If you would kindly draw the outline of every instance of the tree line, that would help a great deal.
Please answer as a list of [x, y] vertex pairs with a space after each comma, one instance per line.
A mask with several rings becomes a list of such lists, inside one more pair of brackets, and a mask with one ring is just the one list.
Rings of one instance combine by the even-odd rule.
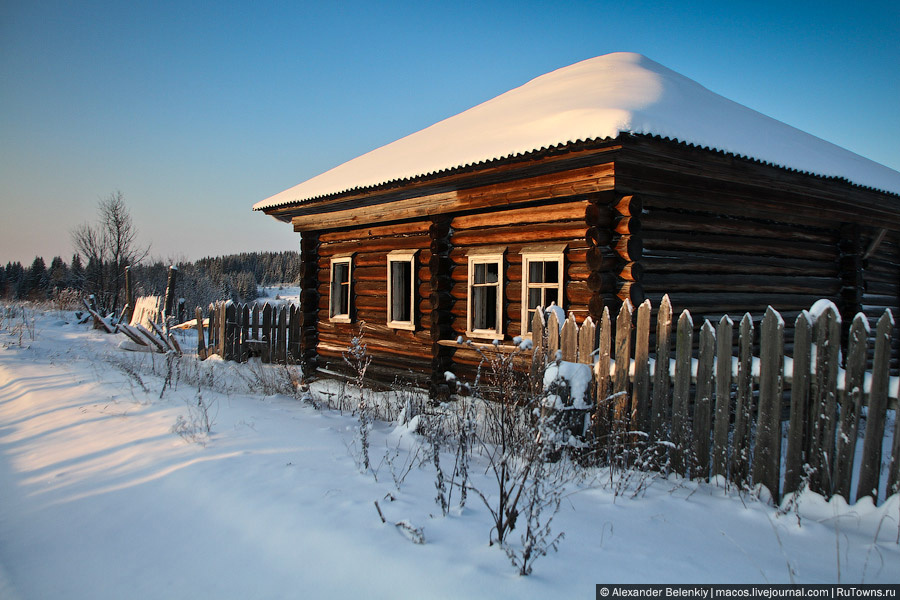
[[[54, 257], [48, 267], [42, 257], [37, 256], [28, 268], [17, 262], [7, 262], [5, 268], [0, 267], [0, 299], [43, 301], [66, 297], [93, 296], [95, 303], [102, 312], [117, 314], [125, 304], [125, 268], [129, 266], [136, 295], [164, 295], [168, 268], [174, 262], [158, 259], [148, 262], [149, 248], [141, 246], [136, 242], [137, 232], [121, 192], [115, 192], [99, 201], [97, 222], [80, 225], [71, 231], [74, 252], [69, 263], [59, 256]], [[257, 298], [257, 287], [281, 284], [295, 284], [299, 279], [301, 260], [298, 252], [251, 252], [215, 257], [208, 257], [192, 262], [182, 260], [174, 264], [179, 271], [175, 297], [184, 298], [186, 306], [203, 306], [218, 300], [249, 302]]]

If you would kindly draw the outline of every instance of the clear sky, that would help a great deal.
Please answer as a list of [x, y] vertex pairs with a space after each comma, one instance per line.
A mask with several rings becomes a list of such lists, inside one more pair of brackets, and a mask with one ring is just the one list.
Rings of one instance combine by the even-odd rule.
[[72, 258], [71, 228], [95, 218], [97, 200], [121, 189], [151, 256], [169, 261], [253, 250], [297, 250], [298, 239], [289, 226], [250, 209], [252, 204], [359, 155], [478, 104], [542, 74], [593, 56], [619, 51], [639, 52], [731, 99], [900, 171], [900, 2], [886, 2], [670, 2], [463, 2], [165, 2], [2, 0], [0, 12], [0, 265], [15, 259], [28, 266], [35, 256]]

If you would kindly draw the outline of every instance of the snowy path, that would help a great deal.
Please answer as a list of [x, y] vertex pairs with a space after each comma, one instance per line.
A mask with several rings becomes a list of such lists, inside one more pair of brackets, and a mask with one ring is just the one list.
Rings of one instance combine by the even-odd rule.
[[[442, 518], [434, 500], [434, 473], [430, 468], [414, 469], [399, 491], [383, 464], [378, 479], [360, 473], [349, 449], [356, 420], [333, 411], [319, 411], [286, 397], [202, 391], [216, 412], [212, 436], [203, 444], [187, 442], [171, 431], [177, 418], [187, 414], [186, 402], [196, 401], [197, 389], [183, 385], [160, 400], [161, 379], [144, 373], [140, 384], [108, 361], [117, 354], [109, 338], [71, 325], [48, 322], [30, 347], [0, 346], [0, 597], [29, 599], [176, 598], [326, 598], [593, 597], [595, 583], [638, 581], [691, 582], [829, 582], [841, 581], [874, 583], [900, 581], [900, 548], [897, 544], [900, 503], [895, 497], [885, 507], [829, 505], [813, 494], [803, 498], [801, 523], [794, 514], [778, 516], [767, 504], [707, 485], [659, 479], [638, 499], [618, 498], [601, 481], [569, 497], [554, 523], [554, 530], [566, 532], [559, 552], [538, 560], [532, 577], [518, 577], [501, 550], [487, 546], [489, 519], [483, 506], [474, 498], [464, 510]], [[375, 462], [398, 445], [402, 430], [379, 423], [371, 436]], [[415, 545], [377, 517], [373, 501], [378, 500], [389, 522], [405, 519], [424, 529], [426, 544]], [[218, 364], [222, 377], [234, 369]]]

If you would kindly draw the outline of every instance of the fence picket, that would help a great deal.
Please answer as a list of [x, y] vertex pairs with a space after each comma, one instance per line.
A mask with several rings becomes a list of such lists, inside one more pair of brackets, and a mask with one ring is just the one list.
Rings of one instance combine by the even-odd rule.
[[547, 334], [547, 360], [552, 362], [557, 359], [557, 353], [560, 349], [560, 325], [556, 311], [551, 311], [547, 320], [547, 326], [546, 330]]
[[578, 336], [578, 362], [585, 364], [592, 364], [593, 360], [592, 354], [596, 344], [596, 328], [591, 317], [587, 316], [581, 326]]
[[595, 443], [605, 443], [609, 434], [610, 402], [609, 392], [610, 388], [611, 321], [608, 307], [604, 307], [601, 317], [598, 346], [598, 359], [594, 366], [595, 390], [595, 403], [596, 407], [594, 429]]
[[803, 466], [805, 459], [804, 442], [809, 434], [808, 423], [810, 366], [811, 328], [810, 314], [806, 311], [802, 311], [795, 321], [793, 366], [789, 424], [784, 479], [784, 495], [800, 490], [803, 477]]
[[757, 439], [754, 452], [753, 465], [753, 482], [767, 487], [776, 503], [780, 498], [781, 424], [781, 414], [783, 373], [784, 323], [779, 314], [770, 306], [767, 310], [761, 326], [760, 346], [759, 407], [757, 422]]
[[714, 329], [709, 321], [705, 320], [700, 332], [700, 342], [693, 418], [692, 447], [692, 460], [691, 477], [696, 478], [708, 479], [710, 462], [709, 458], [710, 450], [711, 418], [712, 395], [714, 387], [714, 373], [713, 369], [716, 347], [716, 338]]
[[841, 416], [836, 441], [836, 453], [833, 479], [836, 487], [835, 491], [849, 501], [858, 431], [858, 422], [862, 406], [863, 389], [867, 355], [868, 323], [865, 314], [859, 313], [852, 321], [849, 336], [844, 389], [841, 395]]
[[614, 418], [616, 429], [623, 432], [629, 428], [631, 402], [629, 397], [630, 379], [631, 341], [632, 319], [633, 314], [631, 302], [627, 299], [621, 307], [616, 322], [615, 353], [615, 368], [613, 385], [614, 405]]
[[731, 414], [732, 353], [733, 329], [733, 321], [726, 315], [720, 319], [716, 334], [717, 350], [715, 379], [716, 383], [715, 417], [714, 421], [712, 475], [727, 477], [728, 453], [728, 437]]
[[560, 343], [562, 354], [562, 360], [569, 362], [576, 362], [577, 358], [577, 344], [579, 328], [576, 323], [574, 315], [570, 315], [563, 324], [560, 334]]
[[262, 339], [263, 343], [261, 347], [261, 359], [263, 363], [268, 363], [272, 362], [273, 335], [273, 322], [272, 307], [268, 302], [263, 306], [262, 317]]
[[689, 417], [689, 394], [692, 370], [693, 323], [689, 311], [684, 310], [679, 318], [676, 336], [676, 358], [671, 429], [671, 440], [674, 445], [672, 453], [672, 468], [681, 475], [686, 475], [687, 467], [684, 454], [686, 449], [690, 447], [690, 434], [687, 425]]
[[739, 352], [733, 445], [732, 458], [732, 479], [741, 486], [748, 481], [750, 472], [751, 442], [751, 418], [754, 412], [752, 366], [752, 350], [755, 334], [752, 318], [747, 312], [742, 318], [739, 329]]
[[831, 477], [834, 452], [835, 421], [837, 408], [837, 396], [836, 392], [839, 363], [838, 359], [840, 347], [840, 317], [834, 307], [830, 307], [818, 316], [814, 325], [816, 356], [815, 376], [811, 386], [811, 400], [810, 429], [813, 433], [809, 438], [807, 461], [811, 468], [810, 477], [810, 489], [829, 497], [834, 488]]
[[639, 430], [645, 432], [650, 432], [650, 408], [649, 404], [650, 382], [649, 357], [649, 342], [651, 305], [649, 300], [645, 300], [638, 308], [635, 336], [633, 397], [635, 418], [634, 423]]
[[669, 420], [670, 406], [670, 383], [669, 372], [670, 350], [670, 338], [673, 312], [669, 296], [665, 295], [662, 300], [657, 315], [656, 346], [656, 359], [654, 369], [650, 432], [653, 440], [666, 439], [665, 424]]
[[[876, 330], [875, 349], [872, 371], [872, 379], [868, 403], [866, 426], [858, 488], [857, 499], [869, 494], [877, 499], [880, 475], [888, 393], [890, 352], [892, 333], [894, 322], [890, 311], [886, 310], [878, 322]], [[894, 446], [898, 443], [897, 434], [894, 435]], [[900, 457], [895, 456], [893, 467], [896, 468], [896, 462]]]

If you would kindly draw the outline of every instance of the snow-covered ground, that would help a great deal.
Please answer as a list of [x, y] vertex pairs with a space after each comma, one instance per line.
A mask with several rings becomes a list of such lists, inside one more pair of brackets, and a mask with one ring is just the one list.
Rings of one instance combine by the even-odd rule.
[[[566, 534], [558, 549], [537, 561], [532, 576], [520, 577], [501, 548], [489, 546], [491, 515], [476, 496], [444, 517], [436, 502], [435, 471], [430, 462], [412, 469], [401, 483], [399, 477], [421, 440], [405, 426], [377, 421], [370, 434], [371, 472], [359, 469], [358, 420], [353, 414], [318, 408], [291, 395], [264, 395], [263, 389], [285, 370], [186, 357], [171, 365], [175, 385], [162, 390], [168, 368], [165, 356], [119, 351], [120, 336], [105, 335], [73, 322], [71, 313], [37, 313], [33, 321], [5, 312], [0, 329], [0, 599], [201, 598], [418, 598], [503, 597], [518, 598], [593, 597], [596, 583], [652, 582], [893, 583], [900, 581], [900, 501], [896, 495], [877, 508], [867, 501], [853, 506], [804, 493], [794, 509], [785, 513], [746, 492], [671, 478], [618, 482], [605, 471], [590, 472], [570, 486], [552, 528]], [[477, 455], [472, 470], [473, 484], [489, 492], [490, 479]], [[208, 406], [212, 433], [194, 429], [202, 421], [197, 404]], [[425, 544], [415, 544], [397, 522], [422, 530]], [[335, 388], [324, 382], [312, 390], [321, 396]], [[194, 339], [186, 333], [182, 345], [191, 348]]]

